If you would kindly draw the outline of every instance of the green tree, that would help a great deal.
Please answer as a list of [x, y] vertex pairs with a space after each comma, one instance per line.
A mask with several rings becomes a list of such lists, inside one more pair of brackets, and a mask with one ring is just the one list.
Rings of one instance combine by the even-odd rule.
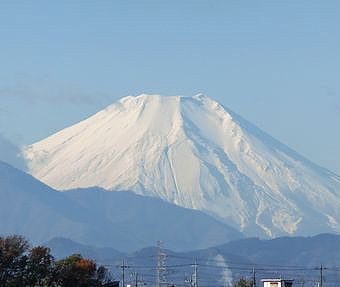
[[57, 283], [62, 287], [89, 287], [100, 286], [104, 283], [108, 276], [108, 272], [106, 268], [101, 265], [98, 269], [95, 262], [89, 259], [85, 259], [79, 254], [75, 254], [70, 256], [65, 259], [61, 260], [56, 263], [57, 277]]
[[37, 246], [29, 250], [27, 257], [25, 272], [24, 277], [25, 275], [25, 282], [27, 286], [32, 287], [38, 286], [36, 287], [52, 286], [54, 278], [53, 277], [53, 273], [55, 266], [54, 257], [50, 253], [50, 249], [46, 247], [41, 246]]
[[14, 236], [0, 237], [0, 286], [11, 286], [9, 287], [23, 286], [23, 274], [25, 269], [27, 258], [25, 254], [29, 248], [28, 241], [24, 237], [16, 235], [12, 235]]
[[98, 267], [94, 261], [84, 258], [79, 254], [72, 255], [62, 260], [56, 261], [50, 252], [49, 248], [42, 246], [30, 248], [27, 240], [23, 236], [12, 235], [14, 236], [0, 237], [0, 286], [11, 287], [95, 287], [100, 286], [111, 281], [111, 276], [107, 269], [103, 266]]
[[249, 279], [242, 278], [241, 277], [238, 281], [233, 284], [233, 287], [252, 287], [253, 285], [253, 281]]

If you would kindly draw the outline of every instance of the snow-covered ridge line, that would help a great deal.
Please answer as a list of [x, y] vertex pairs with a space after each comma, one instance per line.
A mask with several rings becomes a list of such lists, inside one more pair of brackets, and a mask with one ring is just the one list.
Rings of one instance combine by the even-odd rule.
[[210, 98], [200, 95], [192, 97], [149, 95], [144, 94], [136, 97], [126, 97], [79, 123], [63, 130], [27, 148], [23, 152], [29, 163], [30, 173], [58, 190], [96, 186], [111, 190], [131, 190], [139, 194], [158, 197], [181, 206], [202, 210], [230, 224], [249, 235], [276, 236], [286, 234], [312, 234], [340, 230], [340, 183], [337, 175], [309, 161], [288, 147], [282, 144], [241, 117]]

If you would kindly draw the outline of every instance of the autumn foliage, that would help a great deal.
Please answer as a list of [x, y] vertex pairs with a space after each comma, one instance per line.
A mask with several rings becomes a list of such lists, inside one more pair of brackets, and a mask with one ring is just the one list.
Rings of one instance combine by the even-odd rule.
[[3, 287], [93, 287], [100, 286], [110, 281], [110, 275], [107, 269], [102, 266], [97, 267], [96, 263], [92, 260], [84, 258], [79, 254], [75, 254], [61, 260], [56, 260], [50, 253], [50, 249], [44, 246], [30, 247], [28, 241], [21, 236], [13, 235], [15, 236], [0, 237], [0, 286]]

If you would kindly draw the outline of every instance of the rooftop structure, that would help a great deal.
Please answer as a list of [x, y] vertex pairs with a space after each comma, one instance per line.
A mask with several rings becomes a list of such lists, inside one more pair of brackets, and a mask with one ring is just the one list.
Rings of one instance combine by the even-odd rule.
[[284, 279], [280, 278], [282, 279], [262, 279], [261, 282], [263, 282], [263, 287], [292, 287], [293, 283], [293, 280], [288, 280]]

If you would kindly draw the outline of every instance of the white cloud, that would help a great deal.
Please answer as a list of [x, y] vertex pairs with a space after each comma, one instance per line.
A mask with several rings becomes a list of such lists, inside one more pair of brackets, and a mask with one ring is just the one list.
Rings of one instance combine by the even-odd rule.
[[46, 77], [46, 78], [37, 79], [29, 76], [21, 76], [14, 79], [10, 82], [5, 82], [7, 83], [0, 82], [0, 98], [16, 98], [24, 101], [28, 103], [44, 102], [63, 103], [68, 103], [76, 105], [91, 105], [100, 106], [101, 103], [110, 98], [102, 92], [96, 91], [92, 91], [81, 89], [70, 83], [61, 82], [57, 82]]

